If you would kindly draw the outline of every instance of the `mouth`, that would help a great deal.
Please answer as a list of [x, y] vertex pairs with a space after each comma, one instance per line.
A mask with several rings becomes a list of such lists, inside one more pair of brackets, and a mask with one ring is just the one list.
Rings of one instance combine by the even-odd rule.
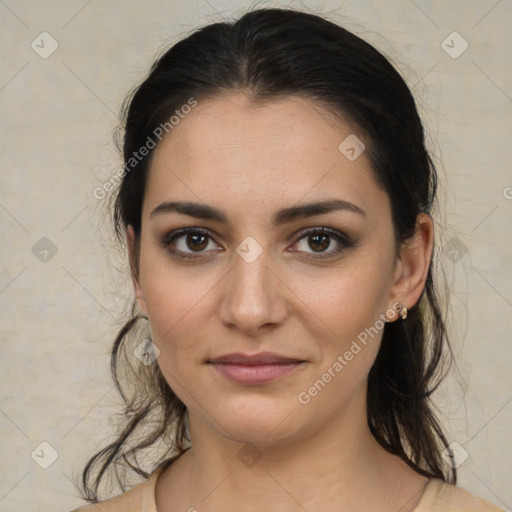
[[306, 361], [277, 354], [267, 352], [251, 355], [237, 353], [223, 356], [207, 361], [220, 375], [230, 380], [240, 384], [251, 385], [259, 385], [268, 383], [285, 377], [305, 365]]

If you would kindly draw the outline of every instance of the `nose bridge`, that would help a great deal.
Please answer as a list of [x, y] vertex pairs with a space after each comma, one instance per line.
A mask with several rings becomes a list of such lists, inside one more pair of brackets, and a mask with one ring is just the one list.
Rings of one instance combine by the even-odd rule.
[[284, 317], [286, 310], [285, 300], [280, 294], [279, 281], [271, 269], [272, 265], [268, 251], [253, 238], [247, 237], [236, 249], [236, 253], [233, 254], [233, 266], [228, 275], [227, 285], [225, 289], [221, 311], [223, 323], [236, 325], [240, 330], [255, 331], [261, 326], [271, 323], [279, 323]]

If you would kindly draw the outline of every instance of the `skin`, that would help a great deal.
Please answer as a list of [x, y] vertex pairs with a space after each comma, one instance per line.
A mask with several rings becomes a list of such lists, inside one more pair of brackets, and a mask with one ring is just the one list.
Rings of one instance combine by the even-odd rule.
[[[238, 91], [201, 102], [156, 148], [144, 198], [140, 239], [136, 245], [132, 227], [128, 229], [129, 256], [137, 265], [132, 279], [140, 311], [149, 316], [153, 341], [160, 351], [157, 361], [170, 386], [189, 409], [192, 447], [158, 477], [156, 497], [158, 512], [185, 510], [293, 512], [306, 510], [367, 511], [413, 511], [428, 480], [379, 446], [368, 429], [366, 411], [367, 376], [379, 349], [382, 331], [372, 338], [307, 404], [299, 403], [298, 394], [308, 390], [349, 348], [358, 335], [387, 313], [388, 321], [402, 321], [391, 309], [396, 301], [410, 308], [417, 302], [424, 287], [433, 246], [433, 228], [430, 216], [420, 214], [415, 235], [396, 252], [389, 198], [377, 184], [365, 153], [350, 162], [337, 147], [352, 132], [369, 147], [369, 143], [356, 128], [329, 114], [321, 105], [299, 97], [288, 97], [257, 106]], [[218, 374], [206, 360], [232, 352], [255, 353], [267, 350], [306, 361], [296, 371], [276, 381], [258, 386], [239, 385]], [[364, 216], [344, 209], [272, 226], [272, 215], [282, 208], [329, 198], [346, 200], [364, 210]], [[162, 202], [178, 200], [204, 203], [223, 211], [230, 223], [201, 219], [174, 212], [149, 215]], [[175, 241], [174, 248], [198, 257], [190, 260], [178, 258], [160, 242], [167, 234], [183, 227], [201, 227], [211, 233], [199, 249], [184, 236]], [[328, 227], [349, 236], [355, 247], [345, 247], [332, 238], [323, 243], [303, 235], [305, 229]], [[249, 264], [235, 250], [247, 236], [254, 237], [263, 252]], [[251, 468], [242, 463], [237, 453], [242, 447], [260, 459]]]

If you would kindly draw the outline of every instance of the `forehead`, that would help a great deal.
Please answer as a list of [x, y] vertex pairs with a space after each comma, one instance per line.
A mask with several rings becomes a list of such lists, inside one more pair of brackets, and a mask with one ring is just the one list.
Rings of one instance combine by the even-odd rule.
[[231, 93], [201, 102], [175, 126], [156, 148], [148, 179], [143, 216], [149, 215], [148, 211], [161, 202], [186, 198], [214, 205], [226, 210], [233, 208], [234, 215], [249, 211], [271, 215], [278, 207], [335, 196], [356, 203], [366, 209], [388, 199], [375, 181], [369, 162], [364, 152], [357, 159], [349, 160], [339, 148], [341, 142], [354, 135], [363, 142], [364, 137], [313, 100], [292, 96], [254, 105], [243, 93]]

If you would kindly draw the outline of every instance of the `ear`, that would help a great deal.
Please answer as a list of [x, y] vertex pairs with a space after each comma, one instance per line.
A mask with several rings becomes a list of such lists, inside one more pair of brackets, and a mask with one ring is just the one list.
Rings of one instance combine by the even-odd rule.
[[136, 238], [133, 227], [134, 226], [128, 225], [127, 230], [127, 243], [128, 255], [130, 266], [132, 281], [134, 288], [136, 300], [139, 308], [144, 315], [147, 315], [146, 303], [140, 283], [139, 274], [139, 242]]
[[402, 246], [396, 267], [391, 297], [393, 303], [397, 302], [408, 308], [413, 307], [419, 299], [424, 289], [432, 256], [434, 243], [434, 231], [432, 218], [427, 213], [420, 213], [417, 217], [415, 231], [412, 237], [405, 241]]

